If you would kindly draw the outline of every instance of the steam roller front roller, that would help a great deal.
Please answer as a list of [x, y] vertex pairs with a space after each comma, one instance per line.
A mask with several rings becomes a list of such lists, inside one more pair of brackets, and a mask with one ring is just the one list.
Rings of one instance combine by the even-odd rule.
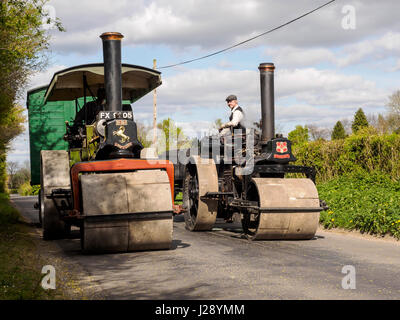
[[84, 252], [121, 252], [147, 250], [170, 249], [172, 241], [173, 222], [172, 213], [172, 200], [170, 183], [166, 171], [158, 170], [139, 170], [131, 172], [111, 173], [82, 174], [80, 178], [82, 189], [82, 197], [84, 220], [81, 237], [81, 244]]
[[185, 208], [185, 212], [184, 216], [185, 220], [186, 228], [191, 231], [202, 231], [211, 230], [216, 220], [217, 214], [218, 202], [214, 200], [201, 200], [201, 196], [203, 196], [208, 192], [218, 192], [218, 177], [215, 163], [213, 159], [206, 159], [199, 156], [191, 156], [190, 160], [190, 164], [186, 166], [186, 169], [183, 192], [183, 205]]
[[253, 178], [247, 193], [248, 200], [257, 201], [259, 205], [260, 209], [259, 213], [244, 215], [242, 221], [243, 229], [248, 239], [253, 240], [292, 239], [312, 239], [316, 233], [319, 223], [319, 218], [320, 214], [319, 210], [320, 204], [317, 190], [314, 183], [309, 179], [257, 178]]

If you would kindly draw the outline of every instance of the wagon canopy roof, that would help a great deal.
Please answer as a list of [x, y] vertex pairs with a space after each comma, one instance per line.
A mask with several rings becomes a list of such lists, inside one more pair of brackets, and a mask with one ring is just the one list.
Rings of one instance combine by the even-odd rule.
[[[74, 100], [84, 96], [84, 76], [86, 76], [87, 85], [90, 90], [86, 89], [86, 95], [96, 95], [98, 88], [105, 88], [104, 79], [104, 63], [90, 64], [80, 65], [59, 71], [54, 74], [45, 94], [44, 101], [61, 101]], [[158, 71], [139, 66], [126, 64], [122, 64], [122, 99], [134, 102], [161, 85], [161, 73]]]

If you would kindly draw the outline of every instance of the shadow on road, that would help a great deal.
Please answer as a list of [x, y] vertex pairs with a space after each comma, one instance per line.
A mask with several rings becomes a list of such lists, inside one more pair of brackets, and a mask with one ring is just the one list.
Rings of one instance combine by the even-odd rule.
[[190, 247], [190, 244], [183, 242], [181, 241], [183, 240], [173, 240], [172, 243], [171, 249], [173, 250], [179, 248], [185, 248]]
[[185, 221], [184, 219], [184, 215], [182, 214], [178, 215], [176, 215], [173, 217], [173, 221], [177, 223], [181, 223]]

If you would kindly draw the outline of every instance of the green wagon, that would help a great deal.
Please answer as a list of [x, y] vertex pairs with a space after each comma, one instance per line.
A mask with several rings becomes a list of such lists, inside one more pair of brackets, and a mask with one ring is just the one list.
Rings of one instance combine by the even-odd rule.
[[[31, 185], [36, 185], [40, 184], [40, 150], [68, 150], [68, 143], [62, 138], [66, 132], [65, 120], [71, 122], [75, 117], [76, 112], [84, 105], [84, 98], [77, 99], [76, 101], [52, 101], [44, 102], [44, 96], [48, 86], [44, 86], [32, 89], [27, 92], [27, 105], [29, 121], [30, 158], [31, 176]], [[87, 101], [94, 100], [90, 97], [87, 97]]]

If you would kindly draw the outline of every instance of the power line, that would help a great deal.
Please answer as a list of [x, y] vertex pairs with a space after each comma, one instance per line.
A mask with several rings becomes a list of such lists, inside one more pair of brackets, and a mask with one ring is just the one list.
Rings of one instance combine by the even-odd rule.
[[224, 52], [234, 48], [251, 41], [255, 39], [270, 33], [288, 25], [324, 7], [337, 0], [332, 0], [298, 17], [267, 31], [241, 42], [226, 48], [210, 54], [197, 58], [178, 63], [170, 65], [160, 67], [157, 69], [164, 69], [173, 67], [189, 63], [207, 58]]

